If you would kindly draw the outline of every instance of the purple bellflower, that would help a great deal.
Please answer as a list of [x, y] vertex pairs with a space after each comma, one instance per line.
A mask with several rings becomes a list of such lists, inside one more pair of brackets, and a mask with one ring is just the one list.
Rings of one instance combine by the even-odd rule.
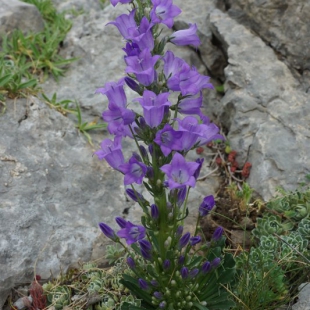
[[120, 108], [125, 108], [127, 104], [127, 99], [123, 88], [124, 82], [125, 84], [124, 78], [122, 78], [117, 82], [107, 82], [103, 88], [98, 88], [95, 93], [100, 93], [107, 96], [109, 103], [113, 102], [115, 106], [119, 107]]
[[214, 140], [220, 139], [221, 140], [225, 140], [223, 136], [219, 134], [219, 129], [215, 124], [211, 123], [209, 124], [201, 124], [200, 127], [200, 134], [197, 140], [197, 142], [200, 145], [208, 144], [210, 142]]
[[168, 101], [169, 93], [162, 93], [158, 95], [157, 96], [154, 92], [147, 90], [145, 90], [143, 94], [143, 98], [138, 98], [134, 100], [139, 102], [143, 108], [144, 116], [147, 125], [148, 125], [152, 128], [159, 126], [163, 120], [165, 108], [171, 105], [172, 104]]
[[195, 187], [196, 181], [193, 175], [198, 167], [199, 165], [194, 162], [186, 162], [185, 158], [179, 153], [175, 153], [170, 164], [165, 165], [160, 168], [166, 175], [168, 179], [168, 185], [170, 189], [180, 188], [186, 185], [193, 187]]
[[115, 7], [118, 3], [124, 4], [132, 2], [134, 0], [111, 0], [111, 4]]
[[138, 241], [143, 239], [145, 237], [146, 231], [145, 227], [144, 227], [140, 225], [134, 225], [129, 220], [126, 224], [126, 227], [118, 231], [117, 234], [120, 238], [125, 238], [128, 245], [130, 245]]
[[161, 23], [165, 24], [168, 28], [172, 28], [174, 22], [173, 18], [179, 15], [181, 12], [180, 8], [175, 5], [173, 5], [172, 0], [152, 0], [153, 7], [150, 13], [150, 16], [153, 23]]
[[158, 55], [152, 56], [150, 50], [151, 49], [146, 48], [137, 56], [130, 56], [125, 58], [125, 61], [127, 65], [126, 72], [127, 73], [133, 73], [135, 74], [137, 79], [142, 85], [147, 86], [148, 86], [154, 82], [154, 81], [157, 77], [156, 71], [154, 68], [155, 64], [158, 60], [161, 57]]
[[[126, 47], [122, 49], [124, 50], [128, 57], [129, 56], [137, 56], [139, 55], [141, 51], [138, 45], [139, 44], [128, 42], [126, 43]], [[126, 81], [126, 78], [125, 79]]]
[[124, 180], [124, 185], [128, 185], [134, 183], [141, 184], [145, 175], [147, 171], [147, 169], [146, 165], [139, 161], [137, 159], [135, 156], [132, 156], [129, 161], [129, 162], [124, 164], [120, 167], [122, 171], [125, 175]]
[[203, 97], [202, 96], [202, 92], [199, 93], [201, 94], [197, 97], [198, 96], [191, 96], [181, 99], [178, 105], [178, 112], [182, 114], [189, 115], [200, 115], [201, 113], [201, 109]]
[[180, 132], [175, 131], [169, 124], [166, 124], [163, 129], [158, 131], [154, 140], [154, 142], [160, 146], [161, 150], [165, 156], [168, 156], [172, 151], [173, 150], [182, 150], [180, 140], [182, 133]]
[[214, 196], [212, 195], [210, 195], [205, 197], [199, 208], [199, 212], [200, 216], [205, 216], [209, 214], [209, 213], [213, 208], [215, 204]]
[[190, 25], [188, 29], [176, 31], [170, 36], [169, 41], [174, 44], [180, 46], [188, 45], [192, 45], [196, 47], [200, 45], [201, 43], [199, 38], [196, 33], [197, 31], [197, 25], [195, 24], [188, 24]]
[[117, 106], [114, 102], [110, 102], [108, 108], [110, 108], [102, 113], [102, 117], [104, 121], [108, 122], [108, 129], [111, 134], [124, 136], [128, 135], [126, 131], [124, 131], [125, 127], [129, 127], [126, 125], [129, 125], [133, 123], [135, 119], [135, 114], [132, 110]]
[[99, 160], [105, 159], [108, 162], [111, 167], [117, 170], [121, 171], [120, 167], [125, 161], [121, 148], [121, 140], [122, 140], [121, 136], [117, 136], [113, 141], [109, 139], [106, 139], [101, 142], [101, 149], [97, 151], [93, 154], [95, 154], [98, 156]]
[[104, 234], [104, 235], [110, 239], [114, 240], [115, 242], [118, 238], [113, 229], [106, 224], [104, 223], [99, 223], [99, 226], [101, 230]]
[[140, 50], [147, 48], [151, 50], [153, 50], [154, 46], [154, 39], [151, 28], [155, 25], [154, 24], [149, 22], [149, 20], [145, 17], [143, 17], [138, 28], [137, 26], [137, 29], [130, 29], [129, 31], [131, 38], [131, 40], [139, 46]]
[[126, 40], [130, 40], [132, 38], [132, 34], [135, 32], [138, 27], [135, 21], [135, 16], [136, 10], [132, 10], [129, 15], [125, 14], [123, 14], [119, 16], [115, 19], [115, 21], [110, 22], [106, 25], [110, 25], [111, 24], [116, 26], [121, 34]]

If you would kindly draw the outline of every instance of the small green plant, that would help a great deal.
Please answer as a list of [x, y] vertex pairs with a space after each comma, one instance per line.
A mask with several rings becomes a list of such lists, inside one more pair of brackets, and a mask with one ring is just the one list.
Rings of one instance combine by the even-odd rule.
[[249, 183], [244, 182], [241, 189], [239, 189], [237, 184], [236, 182], [232, 182], [227, 188], [228, 191], [233, 201], [238, 201], [239, 210], [244, 213], [250, 210], [250, 203], [252, 198], [253, 190], [248, 184]]
[[82, 116], [80, 107], [78, 103], [76, 101], [76, 114], [78, 122], [76, 126], [82, 134], [84, 134], [87, 139], [88, 142], [93, 146], [92, 140], [91, 137], [87, 131], [93, 130], [96, 129], [104, 129], [106, 128], [106, 124], [102, 123], [97, 123], [97, 120], [95, 120], [91, 122], [83, 122], [82, 120]]

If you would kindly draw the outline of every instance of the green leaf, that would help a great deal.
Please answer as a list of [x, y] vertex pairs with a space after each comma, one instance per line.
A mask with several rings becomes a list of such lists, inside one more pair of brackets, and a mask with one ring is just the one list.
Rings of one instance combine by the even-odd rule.
[[197, 302], [195, 302], [193, 303], [196, 308], [200, 310], [209, 310], [209, 308], [203, 306]]
[[20, 84], [17, 86], [17, 90], [19, 90], [25, 88], [30, 88], [34, 87], [37, 83], [37, 80], [35, 79], [31, 79], [33, 80], [30, 80], [24, 83]]
[[0, 78], [0, 87], [4, 86], [12, 79], [12, 75], [10, 74], [8, 74]]

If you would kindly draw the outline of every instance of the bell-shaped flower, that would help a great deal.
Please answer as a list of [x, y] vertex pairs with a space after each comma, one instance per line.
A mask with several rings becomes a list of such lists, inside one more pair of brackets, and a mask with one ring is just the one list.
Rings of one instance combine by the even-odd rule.
[[125, 61], [127, 65], [126, 72], [127, 73], [134, 73], [137, 79], [142, 85], [147, 86], [148, 86], [154, 82], [154, 81], [157, 77], [156, 71], [154, 67], [156, 63], [160, 57], [159, 55], [152, 56], [150, 49], [146, 48], [137, 56], [130, 56], [125, 58]]
[[150, 126], [152, 128], [154, 128], [160, 125], [163, 119], [165, 110], [165, 107], [169, 107], [171, 104], [168, 100], [169, 95], [168, 91], [167, 93], [161, 93], [157, 96], [154, 92], [147, 90], [145, 90], [143, 94], [143, 98], [137, 98], [133, 101], [138, 101], [141, 105], [143, 107], [143, 111], [144, 117], [146, 124]]
[[108, 122], [108, 130], [111, 134], [124, 136], [128, 135], [126, 131], [123, 134], [124, 128], [125, 127], [133, 123], [135, 119], [135, 114], [132, 110], [125, 108], [117, 106], [114, 102], [110, 102], [107, 110], [102, 113], [102, 117], [104, 121]]
[[203, 97], [202, 96], [202, 92], [199, 93], [201, 94], [197, 97], [198, 96], [189, 96], [182, 99], [180, 101], [177, 108], [179, 113], [187, 115], [200, 115], [201, 113], [201, 109]]
[[154, 46], [154, 38], [151, 30], [154, 25], [151, 21], [151, 24], [148, 19], [144, 16], [141, 21], [139, 26], [136, 30], [131, 29], [129, 32], [131, 36], [131, 41], [135, 43], [139, 46], [140, 50], [147, 48], [151, 50], [153, 50]]
[[195, 177], [193, 176], [197, 168], [198, 168], [198, 164], [194, 162], [186, 162], [185, 158], [180, 154], [176, 152], [173, 157], [171, 163], [165, 165], [160, 168], [166, 175], [168, 179], [167, 181], [170, 189], [179, 188], [187, 185], [193, 187], [195, 186], [196, 182]]
[[95, 93], [100, 93], [107, 96], [110, 104], [111, 102], [116, 106], [120, 108], [125, 108], [127, 104], [127, 99], [123, 88], [124, 82], [125, 84], [124, 78], [122, 78], [117, 82], [107, 82], [103, 88], [98, 88]]
[[174, 22], [173, 18], [177, 16], [181, 13], [181, 9], [175, 5], [173, 5], [172, 0], [152, 0], [153, 7], [150, 13], [150, 16], [153, 23], [161, 23], [165, 24], [168, 28], [172, 28]]
[[128, 57], [129, 56], [138, 56], [140, 54], [141, 50], [138, 45], [137, 43], [131, 42], [127, 42], [125, 48], [122, 49], [124, 50]]
[[165, 156], [167, 156], [174, 150], [182, 151], [182, 148], [180, 139], [182, 135], [182, 132], [175, 131], [170, 124], [166, 124], [162, 130], [157, 131], [156, 136], [154, 140], [154, 142], [160, 146], [161, 150]]
[[95, 154], [98, 156], [99, 160], [105, 159], [109, 164], [111, 167], [117, 170], [121, 171], [120, 167], [125, 161], [121, 148], [121, 143], [122, 137], [120, 136], [116, 136], [114, 140], [106, 139], [101, 142], [101, 149], [97, 151], [93, 154]]
[[196, 47], [200, 45], [201, 43], [199, 38], [197, 35], [197, 25], [195, 24], [189, 24], [189, 28], [184, 30], [180, 30], [175, 32], [169, 37], [169, 41], [174, 44], [180, 46], [188, 45], [192, 45]]
[[141, 184], [145, 175], [147, 171], [147, 169], [146, 165], [139, 161], [137, 159], [135, 156], [132, 156], [129, 161], [129, 162], [124, 164], [120, 167], [122, 171], [125, 175], [124, 180], [124, 185], [128, 185], [134, 183]]
[[127, 16], [127, 14], [123, 14], [119, 16], [114, 20], [116, 21], [109, 22], [107, 25], [111, 24], [116, 26], [121, 34], [126, 40], [130, 40], [132, 37], [133, 33], [136, 33], [138, 27], [135, 20], [135, 16], [136, 10], [132, 10]]
[[134, 225], [129, 220], [126, 224], [126, 227], [118, 231], [117, 234], [120, 238], [125, 238], [128, 245], [130, 245], [144, 238], [146, 234], [146, 230], [144, 226], [138, 225]]
[[213, 123], [209, 123], [211, 124], [201, 124], [200, 127], [200, 133], [198, 138], [197, 139], [197, 143], [199, 143], [199, 147], [201, 145], [209, 144], [208, 143], [214, 140], [225, 140], [225, 138], [220, 134], [219, 133], [219, 128]]

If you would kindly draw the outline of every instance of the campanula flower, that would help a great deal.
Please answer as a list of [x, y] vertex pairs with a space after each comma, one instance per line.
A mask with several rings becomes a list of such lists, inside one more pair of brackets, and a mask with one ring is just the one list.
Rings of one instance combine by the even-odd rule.
[[111, 134], [124, 136], [128, 135], [126, 131], [124, 131], [124, 127], [129, 127], [126, 125], [129, 125], [133, 123], [135, 119], [135, 114], [132, 110], [125, 108], [117, 106], [114, 102], [110, 102], [107, 110], [102, 113], [102, 117], [104, 121], [108, 122], [108, 129]]
[[205, 216], [209, 214], [209, 213], [213, 208], [215, 204], [214, 196], [212, 195], [210, 195], [205, 197], [199, 208], [199, 212], [200, 216]]
[[168, 28], [172, 28], [172, 27], [174, 23], [173, 18], [179, 15], [181, 12], [180, 8], [175, 5], [172, 4], [172, 0], [152, 0], [153, 7], [150, 13], [150, 16], [153, 23], [161, 23], [165, 24]]
[[174, 44], [177, 45], [181, 46], [188, 45], [192, 45], [196, 47], [200, 45], [201, 43], [199, 38], [196, 33], [197, 31], [197, 25], [195, 24], [189, 24], [189, 28], [184, 30], [180, 30], [175, 32], [170, 36], [169, 41]]
[[182, 114], [189, 115], [200, 115], [201, 113], [201, 109], [203, 97], [202, 98], [202, 93], [200, 90], [200, 94], [197, 98], [197, 96], [191, 96], [181, 99], [178, 105], [178, 112]]
[[125, 228], [122, 229], [117, 232], [117, 235], [121, 238], [125, 238], [128, 245], [130, 245], [138, 241], [143, 239], [145, 237], [146, 231], [145, 227], [144, 227], [140, 225], [133, 225], [129, 220], [126, 224]]
[[135, 16], [136, 10], [132, 10], [127, 16], [127, 14], [123, 14], [119, 16], [115, 19], [115, 21], [110, 22], [106, 25], [110, 25], [111, 24], [116, 26], [121, 34], [126, 40], [130, 40], [138, 27], [135, 21]]
[[134, 183], [141, 184], [145, 175], [147, 171], [147, 168], [145, 164], [139, 161], [134, 157], [136, 156], [132, 156], [129, 161], [128, 163], [125, 163], [120, 167], [123, 173], [125, 174], [124, 179], [124, 185], [128, 185]]
[[154, 142], [160, 146], [162, 153], [166, 156], [168, 156], [173, 150], [177, 150], [181, 151], [182, 149], [180, 139], [182, 135], [182, 133], [174, 130], [169, 124], [166, 124], [162, 130], [157, 131], [156, 136], [154, 140]]
[[169, 107], [171, 104], [168, 99], [169, 95], [169, 93], [168, 92], [157, 95], [153, 92], [148, 90], [145, 90], [143, 94], [143, 98], [137, 98], [133, 101], [138, 101], [141, 105], [143, 107], [143, 111], [144, 117], [146, 124], [150, 126], [152, 128], [156, 127], [160, 125], [163, 119], [164, 115], [165, 107]]
[[117, 170], [121, 171], [120, 167], [125, 161], [121, 148], [121, 143], [122, 137], [118, 136], [113, 141], [109, 139], [106, 139], [101, 142], [101, 149], [97, 151], [93, 154], [95, 154], [98, 156], [99, 160], [105, 159], [108, 162], [111, 167]]
[[123, 77], [117, 82], [107, 82], [103, 88], [98, 88], [95, 93], [100, 93], [107, 96], [110, 104], [111, 102], [116, 106], [120, 108], [125, 108], [127, 104], [127, 99], [123, 88], [124, 82], [125, 82]]
[[117, 236], [112, 228], [107, 225], [108, 224], [103, 223], [99, 223], [99, 226], [101, 230], [105, 235], [107, 237], [115, 241], [116, 240], [118, 239]]
[[141, 95], [143, 90], [144, 89], [132, 79], [128, 77], [125, 77], [125, 81], [128, 86], [134, 91]]
[[170, 189], [180, 188], [186, 185], [194, 187], [196, 183], [194, 176], [193, 176], [195, 172], [199, 165], [194, 162], [186, 162], [185, 158], [180, 154], [176, 152], [173, 157], [171, 163], [165, 165], [160, 168], [166, 175], [168, 179], [168, 185]]
[[148, 19], [145, 17], [143, 17], [140, 23], [139, 27], [138, 27], [134, 30], [130, 30], [131, 41], [135, 43], [139, 46], [140, 50], [147, 48], [151, 50], [153, 50], [154, 46], [154, 38], [151, 30], [154, 25], [151, 21], [151, 24]]
[[[125, 48], [122, 49], [124, 50], [128, 57], [129, 56], [138, 56], [140, 54], [141, 50], [138, 45], [139, 44], [137, 44], [133, 42], [127, 42]], [[125, 79], [126, 81], [126, 78]]]
[[126, 65], [127, 63], [126, 73], [134, 73], [137, 79], [142, 85], [147, 86], [148, 86], [154, 82], [154, 81], [157, 77], [156, 70], [153, 68], [160, 57], [159, 55], [152, 56], [150, 49], [146, 48], [137, 56], [133, 56], [127, 57], [125, 59]]

